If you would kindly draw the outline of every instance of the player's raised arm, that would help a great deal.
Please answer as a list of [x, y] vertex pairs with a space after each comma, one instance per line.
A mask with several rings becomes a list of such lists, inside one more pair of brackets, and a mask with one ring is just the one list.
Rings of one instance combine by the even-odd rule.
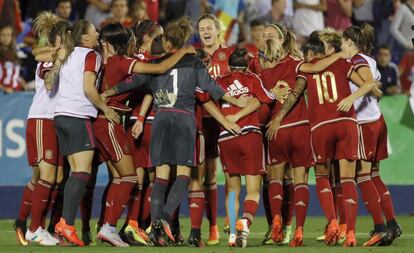
[[195, 49], [191, 46], [187, 46], [180, 49], [174, 54], [168, 58], [161, 62], [156, 64], [152, 63], [145, 63], [137, 62], [134, 64], [133, 71], [131, 71], [135, 73], [150, 74], [161, 74], [165, 73], [168, 69], [172, 68], [184, 55], [189, 54], [195, 54]]

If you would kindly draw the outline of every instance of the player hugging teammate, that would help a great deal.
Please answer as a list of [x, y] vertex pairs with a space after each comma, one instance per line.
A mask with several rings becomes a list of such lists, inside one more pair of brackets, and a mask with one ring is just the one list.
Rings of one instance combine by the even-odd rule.
[[[206, 247], [200, 236], [204, 210], [209, 222], [209, 238], [206, 245], [218, 244], [220, 239], [217, 217], [218, 196], [216, 180], [217, 173], [224, 173], [225, 179], [226, 213], [225, 232], [229, 232], [228, 246], [233, 247], [246, 247], [250, 231], [259, 203], [263, 183], [263, 200], [269, 226], [263, 244], [288, 244], [292, 247], [303, 246], [305, 220], [309, 202], [308, 175], [310, 167], [315, 169], [317, 195], [327, 223], [322, 240], [329, 245], [340, 243], [347, 247], [357, 246], [355, 226], [357, 219], [358, 197], [356, 185], [360, 188], [363, 201], [373, 219], [374, 227], [369, 240], [362, 246], [388, 245], [403, 233], [396, 220], [390, 194], [379, 174], [379, 162], [387, 157], [387, 127], [377, 104], [381, 93], [376, 63], [369, 55], [375, 31], [368, 25], [347, 28], [342, 34], [330, 29], [314, 32], [300, 49], [295, 34], [279, 24], [255, 24], [262, 27], [263, 33], [259, 54], [249, 55], [247, 49], [227, 46], [221, 40], [220, 26], [216, 16], [208, 14], [201, 16], [196, 25], [203, 48], [195, 50], [188, 44], [193, 35], [193, 24], [185, 17], [169, 22], [165, 28], [147, 19], [129, 28], [117, 23], [107, 24], [98, 34], [93, 25], [84, 19], [71, 24], [45, 11], [35, 21], [35, 31], [40, 38], [47, 38], [48, 46], [35, 49], [33, 53], [39, 62], [35, 78], [36, 92], [28, 117], [27, 130], [28, 161], [33, 170], [33, 176], [25, 189], [19, 214], [14, 225], [19, 244], [37, 243], [48, 247], [68, 243], [80, 246], [90, 243], [90, 236], [82, 240], [78, 237], [74, 224], [80, 201], [89, 214], [92, 206], [82, 202], [84, 193], [92, 197], [94, 177], [92, 171], [93, 164], [105, 161], [110, 177], [103, 198], [96, 239], [118, 247], [145, 245], [163, 246], [183, 243], [178, 216], [181, 202], [188, 193], [191, 227], [188, 244], [197, 247]], [[241, 216], [239, 220], [241, 176], [245, 177], [247, 193], [244, 199]], [[116, 225], [126, 207], [128, 213], [122, 229], [117, 233]], [[63, 208], [61, 212], [55, 202], [58, 190], [63, 188]], [[48, 232], [45, 227], [45, 219], [49, 209], [54, 212]], [[63, 183], [63, 157], [68, 162], [70, 170]], [[89, 215], [83, 215], [84, 232], [89, 233]], [[291, 222], [294, 212], [296, 216], [296, 228], [292, 239]], [[27, 229], [26, 224], [29, 214], [32, 221]], [[223, 171], [217, 170], [219, 162]]]

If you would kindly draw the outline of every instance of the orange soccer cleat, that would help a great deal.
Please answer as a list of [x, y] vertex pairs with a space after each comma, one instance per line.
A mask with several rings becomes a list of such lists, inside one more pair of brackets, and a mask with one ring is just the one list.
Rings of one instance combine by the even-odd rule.
[[289, 246], [292, 247], [299, 247], [303, 246], [303, 227], [300, 226], [296, 228], [293, 240], [290, 242]]
[[283, 230], [283, 226], [282, 219], [280, 215], [275, 215], [273, 219], [273, 224], [272, 239], [275, 243], [279, 243], [279, 242], [283, 241], [284, 237]]
[[71, 243], [75, 244], [75, 245], [83, 247], [84, 246], [84, 242], [77, 236], [75, 227], [73, 226], [67, 225], [65, 219], [63, 218], [61, 218], [59, 222], [55, 225], [55, 231], [58, 235], [63, 237], [68, 241]]
[[214, 225], [210, 227], [210, 229], [209, 238], [207, 242], [207, 245], [215, 245], [219, 244], [220, 235], [219, 232], [218, 225]]
[[339, 238], [340, 231], [339, 226], [336, 220], [337, 219], [334, 219], [330, 221], [326, 228], [325, 233], [325, 244], [330, 245], [335, 245], [337, 242]]
[[349, 231], [348, 231], [345, 242], [343, 246], [346, 247], [356, 247], [357, 245], [356, 237], [355, 236], [355, 232], [351, 230]]

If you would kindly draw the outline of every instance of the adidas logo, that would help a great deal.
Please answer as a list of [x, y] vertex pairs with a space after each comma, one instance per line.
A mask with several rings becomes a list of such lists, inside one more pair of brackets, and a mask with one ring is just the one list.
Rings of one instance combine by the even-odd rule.
[[297, 202], [295, 205], [298, 206], [306, 206], [306, 204], [302, 201]]
[[278, 161], [274, 158], [273, 157], [272, 162], [276, 162]]
[[390, 193], [391, 192], [387, 191], [382, 195], [390, 195]]
[[345, 202], [351, 204], [356, 204], [356, 202], [352, 199], [346, 199]]
[[228, 94], [231, 96], [237, 96], [243, 94], [250, 92], [249, 91], [248, 87], [244, 87], [238, 80], [236, 80], [228, 87], [227, 88]]
[[193, 208], [199, 208], [199, 206], [195, 203], [193, 203], [188, 207]]
[[282, 200], [282, 199], [281, 195], [277, 195], [273, 197], [273, 199], [277, 199]]
[[320, 193], [327, 193], [331, 192], [331, 190], [327, 188], [325, 188], [321, 190]]
[[321, 155], [318, 155], [317, 158], [319, 160], [323, 159], [322, 158]]

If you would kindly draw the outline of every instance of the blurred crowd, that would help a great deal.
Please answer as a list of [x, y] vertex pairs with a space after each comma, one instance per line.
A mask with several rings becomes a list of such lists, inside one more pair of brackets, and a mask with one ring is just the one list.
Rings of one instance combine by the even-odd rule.
[[[53, 10], [59, 17], [73, 21], [79, 19], [86, 19], [92, 22], [97, 28], [113, 22], [119, 22], [126, 26], [132, 26], [138, 22], [148, 18], [157, 22], [162, 25], [185, 14], [195, 21], [201, 15], [205, 13], [214, 13], [222, 23], [223, 29], [223, 36], [228, 46], [237, 44], [242, 45], [253, 44], [258, 47], [261, 42], [261, 35], [265, 23], [279, 23], [294, 31], [302, 42], [315, 30], [331, 27], [338, 30], [342, 30], [352, 25], [370, 24], [376, 29], [376, 37], [373, 54], [377, 58], [378, 68], [382, 75], [383, 90], [385, 95], [393, 95], [401, 93], [408, 94], [414, 78], [414, 53], [412, 39], [414, 35], [412, 28], [414, 24], [414, 0], [35, 0], [0, 0], [0, 89], [6, 93], [33, 89], [34, 72], [36, 68], [36, 62], [31, 53], [32, 49], [44, 43], [38, 40], [32, 32], [31, 25], [34, 18], [43, 10]], [[196, 34], [193, 41], [195, 46], [199, 43]]]

